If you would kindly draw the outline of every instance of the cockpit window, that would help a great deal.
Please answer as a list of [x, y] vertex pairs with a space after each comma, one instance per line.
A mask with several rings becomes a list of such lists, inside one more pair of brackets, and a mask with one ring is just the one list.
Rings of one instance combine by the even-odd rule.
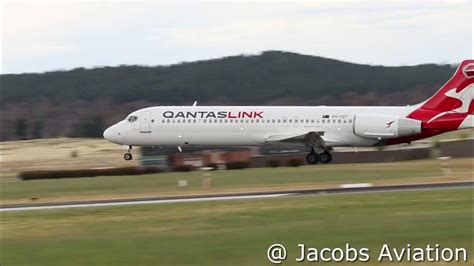
[[132, 115], [128, 117], [127, 120], [127, 121], [131, 123], [137, 121], [138, 117], [136, 116], [132, 116]]

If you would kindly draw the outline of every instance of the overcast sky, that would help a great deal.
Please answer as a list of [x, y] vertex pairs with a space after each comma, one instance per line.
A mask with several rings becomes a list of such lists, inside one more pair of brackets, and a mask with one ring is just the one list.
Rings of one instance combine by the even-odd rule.
[[470, 0], [454, 1], [325, 1], [290, 3], [264, 3], [260, 4], [249, 2], [234, 3], [136, 2], [130, 3], [106, 2], [85, 2], [69, 3], [51, 2], [17, 3], [11, 2], [3, 3], [2, 30], [3, 73], [39, 72], [80, 67], [113, 66], [123, 64], [162, 65], [241, 54], [254, 54], [267, 50], [281, 50], [333, 58], [352, 62], [388, 65], [410, 65], [424, 63], [458, 63], [461, 59], [472, 58], [472, 9]]

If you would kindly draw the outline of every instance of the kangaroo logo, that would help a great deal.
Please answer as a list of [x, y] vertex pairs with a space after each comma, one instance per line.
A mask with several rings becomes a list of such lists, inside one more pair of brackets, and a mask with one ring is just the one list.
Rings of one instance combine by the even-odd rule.
[[474, 97], [474, 84], [470, 84], [466, 89], [459, 91], [461, 92], [456, 92], [457, 88], [454, 88], [446, 92], [445, 95], [448, 97], [456, 99], [460, 101], [461, 101], [461, 106], [457, 108], [443, 112], [440, 113], [435, 116], [428, 121], [428, 123], [429, 123], [438, 118], [447, 114], [456, 113], [464, 114], [468, 112], [470, 104]]
[[395, 121], [394, 120], [387, 123], [386, 124], [386, 128], [390, 128], [391, 126]]

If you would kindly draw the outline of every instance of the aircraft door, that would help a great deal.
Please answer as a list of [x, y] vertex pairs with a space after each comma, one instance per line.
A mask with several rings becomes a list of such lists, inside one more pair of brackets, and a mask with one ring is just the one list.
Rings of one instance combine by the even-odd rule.
[[140, 125], [140, 133], [150, 133], [151, 131], [150, 119], [151, 117], [151, 112], [147, 111], [148, 112], [144, 112], [141, 116]]

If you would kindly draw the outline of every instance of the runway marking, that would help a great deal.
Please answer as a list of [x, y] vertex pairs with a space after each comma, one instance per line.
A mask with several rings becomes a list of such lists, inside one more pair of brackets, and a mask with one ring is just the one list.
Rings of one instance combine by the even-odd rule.
[[55, 209], [78, 208], [115, 206], [174, 203], [195, 202], [232, 200], [272, 198], [287, 196], [334, 195], [341, 194], [356, 194], [373, 193], [392, 192], [411, 191], [432, 190], [456, 188], [474, 188], [474, 182], [449, 182], [445, 183], [430, 183], [384, 186], [338, 188], [316, 189], [292, 190], [272, 192], [252, 192], [228, 194], [212, 195], [185, 196], [165, 197], [134, 199], [125, 199], [103, 200], [78, 202], [44, 203], [43, 205], [35, 204], [23, 204], [4, 206], [0, 207], [0, 212], [26, 211], [37, 210], [48, 210]]
[[94, 207], [117, 206], [137, 205], [152, 204], [177, 203], [190, 202], [215, 201], [228, 200], [246, 199], [250, 199], [271, 198], [292, 195], [290, 194], [269, 194], [267, 195], [259, 195], [237, 196], [210, 197], [193, 198], [177, 199], [169, 199], [147, 200], [116, 202], [91, 203], [85, 204], [64, 204], [60, 205], [40, 206], [15, 207], [9, 208], [1, 208], [0, 212], [19, 211], [43, 210], [54, 209], [77, 208]]

